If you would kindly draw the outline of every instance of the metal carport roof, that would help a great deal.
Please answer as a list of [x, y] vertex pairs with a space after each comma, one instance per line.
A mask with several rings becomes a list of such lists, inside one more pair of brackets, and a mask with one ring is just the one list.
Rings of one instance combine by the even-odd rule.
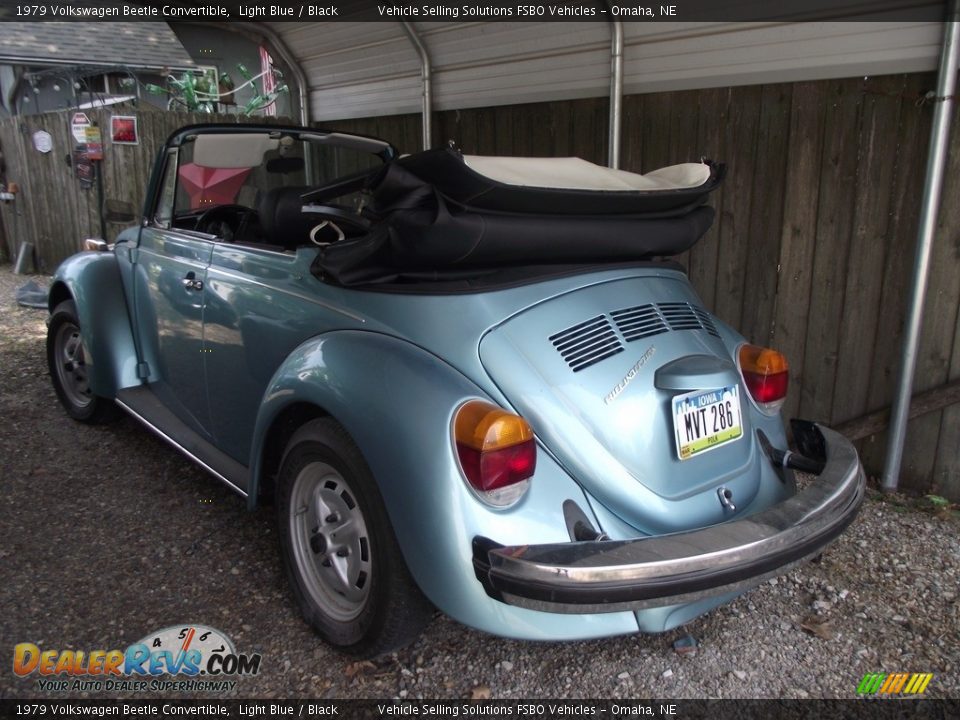
[[[696, 23], [624, 23], [624, 93], [634, 93], [935, 70], [942, 37], [942, 25], [936, 22], [834, 22]], [[433, 108], [440, 110], [602, 96], [609, 92], [611, 26], [603, 22], [411, 22], [430, 55], [433, 74]], [[400, 22], [264, 23], [302, 70], [307, 82], [307, 104], [311, 120], [322, 121], [416, 112], [421, 108], [420, 60]], [[837, 9], [856, 4], [846, 0]]]

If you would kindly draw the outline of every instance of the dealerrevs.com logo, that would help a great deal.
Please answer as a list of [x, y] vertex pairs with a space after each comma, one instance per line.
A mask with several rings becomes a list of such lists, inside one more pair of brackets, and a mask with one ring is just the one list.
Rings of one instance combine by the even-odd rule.
[[260, 670], [261, 655], [237, 653], [231, 638], [211, 627], [195, 624], [185, 624], [166, 628], [150, 634], [123, 650], [65, 650], [43, 649], [30, 642], [17, 644], [14, 649], [13, 668], [15, 675], [25, 678], [37, 677], [37, 689], [43, 691], [99, 691], [122, 692], [165, 691], [203, 691], [224, 692], [233, 690], [237, 683], [236, 677], [256, 675]]

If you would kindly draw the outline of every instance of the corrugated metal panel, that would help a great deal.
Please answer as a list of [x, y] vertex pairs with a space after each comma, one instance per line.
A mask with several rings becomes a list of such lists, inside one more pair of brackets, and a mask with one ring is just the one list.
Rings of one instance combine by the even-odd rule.
[[937, 23], [825, 22], [819, 23], [705, 25], [694, 29], [679, 23], [673, 28], [630, 23], [625, 26], [625, 89], [627, 93], [738, 85], [927, 70], [935, 68], [942, 36], [942, 27]]
[[[634, 93], [920, 71], [936, 68], [942, 29], [939, 23], [869, 22], [749, 23], [634, 23], [625, 23], [625, 92]], [[438, 110], [605, 96], [609, 86], [610, 26], [600, 22], [574, 23], [451, 22], [414, 24], [430, 53], [433, 65], [435, 106]], [[398, 23], [338, 23], [272, 23], [294, 56], [299, 59], [309, 79], [311, 116], [317, 121], [418, 112], [421, 107], [420, 69], [417, 55]]]
[[423, 24], [423, 37], [433, 59], [435, 80], [435, 97], [438, 110], [604, 95], [609, 84], [609, 27], [603, 23], [502, 23], [476, 23], [467, 31], [455, 27], [455, 32], [434, 32], [429, 25]]

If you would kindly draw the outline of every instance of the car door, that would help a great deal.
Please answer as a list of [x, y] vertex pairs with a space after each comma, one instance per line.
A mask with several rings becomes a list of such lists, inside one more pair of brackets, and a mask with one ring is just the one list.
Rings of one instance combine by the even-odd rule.
[[205, 378], [203, 344], [203, 322], [206, 274], [214, 245], [212, 236], [174, 227], [172, 221], [177, 194], [177, 149], [168, 152], [155, 207], [141, 230], [135, 266], [135, 308], [137, 332], [143, 360], [146, 364], [148, 385], [160, 401], [192, 429], [207, 438], [211, 437]]
[[[252, 139], [244, 141], [250, 147], [265, 147], [262, 161], [248, 170], [237, 190], [237, 203], [246, 206], [241, 197], [255, 197], [256, 210], [245, 225], [254, 232], [235, 232], [216, 243], [207, 270], [206, 301], [204, 313], [204, 354], [212, 433], [216, 447], [238, 462], [249, 464], [251, 441], [264, 394], [271, 378], [292, 351], [307, 339], [331, 330], [357, 327], [364, 320], [332, 299], [329, 288], [312, 275], [311, 264], [317, 253], [317, 240], [331, 240], [331, 235], [318, 237], [314, 234], [328, 223], [302, 211], [304, 191], [362, 170], [377, 170], [388, 147], [358, 147], [355, 141], [298, 133], [277, 133], [271, 145]], [[215, 140], [221, 157], [237, 157], [250, 164], [255, 158], [231, 146], [228, 137]], [[360, 200], [359, 193], [349, 190], [334, 200], [345, 208]]]
[[305, 340], [329, 330], [357, 325], [357, 317], [318, 296], [319, 283], [310, 273], [311, 254], [220, 243], [215, 247], [208, 272], [207, 309], [204, 317], [205, 357], [212, 429], [217, 447], [239, 462], [247, 464], [256, 420], [268, 383], [288, 355]]

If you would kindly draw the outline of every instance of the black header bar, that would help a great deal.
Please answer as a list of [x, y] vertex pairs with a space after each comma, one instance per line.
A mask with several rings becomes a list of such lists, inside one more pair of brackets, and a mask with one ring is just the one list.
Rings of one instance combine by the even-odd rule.
[[577, 2], [558, 0], [553, 2], [486, 0], [425, 0], [418, 2], [398, 0], [203, 0], [0, 0], [0, 22], [103, 21], [155, 21], [174, 22], [207, 21], [252, 22], [387, 22], [391, 21], [442, 22], [508, 21], [513, 22], [608, 22], [615, 20], [626, 22], [685, 22], [890, 21], [898, 22], [943, 21], [946, 15], [946, 0], [764, 0], [669, 0], [665, 2], [584, 0]]
[[101, 717], [170, 718], [216, 718], [222, 720], [301, 718], [308, 720], [412, 720], [447, 718], [474, 720], [490, 718], [507, 718], [511, 720], [590, 720], [656, 718], [663, 720], [724, 720], [728, 718], [742, 720], [844, 719], [897, 720], [902, 718], [937, 720], [960, 717], [960, 700], [851, 699], [847, 700], [558, 700], [323, 700], [223, 700], [215, 698], [198, 700], [161, 699], [145, 700], [83, 700], [61, 699], [0, 701], [0, 719]]

